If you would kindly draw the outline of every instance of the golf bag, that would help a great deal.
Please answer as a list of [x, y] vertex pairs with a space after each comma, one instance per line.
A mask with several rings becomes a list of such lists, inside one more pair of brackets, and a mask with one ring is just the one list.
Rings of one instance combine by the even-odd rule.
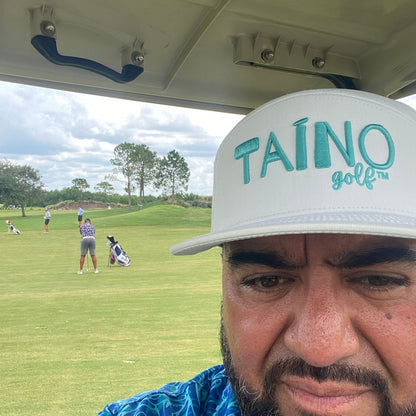
[[113, 236], [109, 235], [107, 237], [108, 240], [107, 244], [110, 248], [109, 259], [109, 264], [112, 265], [116, 263], [122, 266], [129, 266], [130, 264], [130, 260], [127, 254], [121, 247], [118, 243], [119, 242], [115, 241]]
[[7, 220], [5, 221], [8, 226], [8, 233], [10, 234], [12, 232], [17, 235], [21, 233], [20, 232], [17, 228], [13, 226], [10, 220]]

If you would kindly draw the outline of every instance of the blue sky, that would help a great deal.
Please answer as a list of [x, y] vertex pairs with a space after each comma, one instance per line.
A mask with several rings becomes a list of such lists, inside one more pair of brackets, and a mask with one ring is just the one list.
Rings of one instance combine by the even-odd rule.
[[[212, 186], [213, 162], [217, 148], [222, 140], [242, 116], [144, 103], [61, 91], [4, 82], [0, 82], [0, 159], [23, 165], [27, 164], [38, 170], [47, 190], [60, 189], [71, 186], [73, 178], [86, 178], [92, 189], [96, 184], [105, 180], [105, 176], [112, 173], [113, 167], [109, 161], [113, 156], [113, 150], [116, 145], [125, 141], [147, 145], [160, 156], [164, 156], [174, 148], [186, 159], [191, 171], [191, 176], [188, 191], [202, 195], [212, 195]], [[122, 182], [112, 182], [119, 193], [124, 193]], [[153, 189], [147, 189], [147, 194], [157, 194]]]

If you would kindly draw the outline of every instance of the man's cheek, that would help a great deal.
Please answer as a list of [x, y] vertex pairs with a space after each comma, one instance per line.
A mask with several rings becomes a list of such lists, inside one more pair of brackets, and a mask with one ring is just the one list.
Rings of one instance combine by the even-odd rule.
[[253, 331], [245, 332], [243, 329], [244, 325], [240, 327], [239, 323], [233, 322], [229, 328], [233, 328], [230, 332], [225, 329], [225, 333], [228, 341], [228, 346], [234, 368], [239, 378], [240, 377], [248, 384], [256, 390], [261, 390], [263, 385], [262, 377], [264, 360], [266, 355], [263, 344]]

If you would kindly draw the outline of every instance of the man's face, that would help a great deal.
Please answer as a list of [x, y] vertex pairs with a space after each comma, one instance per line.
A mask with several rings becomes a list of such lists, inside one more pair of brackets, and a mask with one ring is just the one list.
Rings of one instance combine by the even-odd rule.
[[336, 415], [353, 416], [399, 415], [416, 416], [416, 240], [370, 236], [327, 234], [310, 234], [259, 238], [234, 242], [225, 245], [223, 253], [223, 303], [222, 346], [225, 364], [244, 414], [272, 414], [286, 416]]

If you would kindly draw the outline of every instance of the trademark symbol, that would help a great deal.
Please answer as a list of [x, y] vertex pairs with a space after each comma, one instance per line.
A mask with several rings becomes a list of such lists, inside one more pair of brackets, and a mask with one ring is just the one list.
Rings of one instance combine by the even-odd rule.
[[388, 172], [381, 171], [377, 171], [377, 175], [379, 179], [386, 180], [390, 179], [389, 178], [389, 176]]

